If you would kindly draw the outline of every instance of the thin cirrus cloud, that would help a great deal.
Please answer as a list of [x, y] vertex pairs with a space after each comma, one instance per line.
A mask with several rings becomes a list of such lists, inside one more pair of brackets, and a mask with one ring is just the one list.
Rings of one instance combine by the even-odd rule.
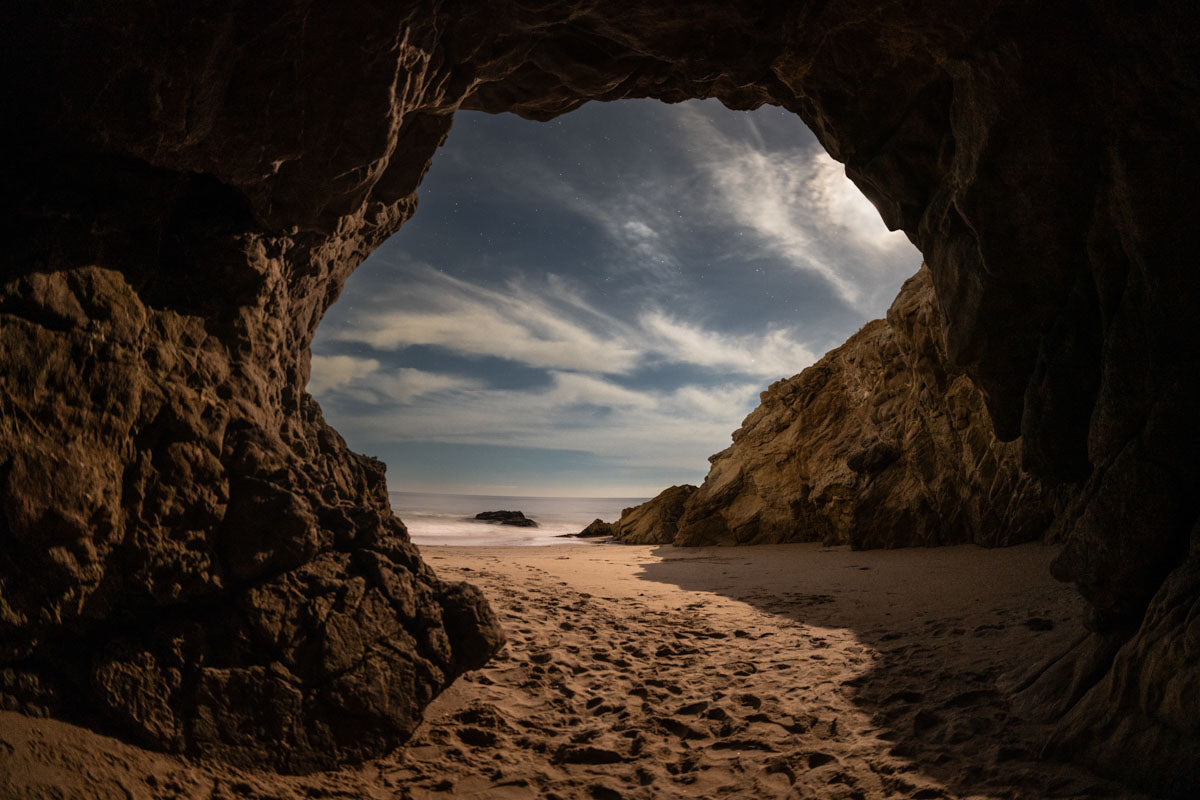
[[889, 231], [875, 208], [848, 178], [842, 165], [829, 156], [811, 136], [765, 138], [751, 114], [732, 124], [730, 116], [702, 103], [686, 103], [658, 111], [668, 117], [676, 144], [658, 164], [647, 165], [641, 174], [601, 185], [549, 169], [535, 161], [522, 162], [507, 175], [509, 187], [571, 211], [609, 237], [612, 270], [640, 281], [655, 276], [675, 292], [693, 267], [684, 254], [700, 235], [724, 234], [724, 256], [741, 263], [764, 259], [779, 268], [803, 271], [818, 277], [856, 314], [874, 316], [884, 308], [900, 284], [920, 264], [920, 255], [902, 232]]
[[320, 398], [330, 398], [336, 395], [370, 405], [388, 405], [409, 403], [434, 394], [455, 391], [478, 390], [483, 384], [477, 380], [405, 367], [384, 368], [378, 359], [344, 355], [329, 356], [316, 354], [312, 356], [312, 378], [307, 387], [309, 392]]
[[[465, 357], [498, 357], [539, 369], [580, 371], [587, 373], [626, 375], [643, 366], [662, 363], [691, 365], [762, 378], [775, 378], [796, 372], [816, 360], [814, 354], [787, 329], [777, 328], [753, 336], [725, 333], [678, 320], [660, 307], [649, 307], [629, 322], [593, 307], [561, 277], [550, 275], [540, 284], [520, 278], [499, 290], [445, 275], [419, 263], [403, 267], [393, 263], [411, 277], [399, 291], [378, 294], [369, 301], [375, 308], [357, 314], [353, 321], [330, 331], [329, 341], [363, 345], [382, 351], [395, 351], [416, 345], [438, 347]], [[314, 395], [335, 378], [324, 375]], [[341, 361], [329, 365], [347, 371]]]
[[648, 341], [653, 342], [655, 351], [679, 362], [720, 369], [767, 378], [789, 375], [814, 362], [817, 358], [808, 347], [792, 339], [789, 331], [782, 329], [769, 330], [766, 334], [737, 336], [709, 330], [675, 319], [660, 308], [645, 312], [640, 317], [640, 323]]
[[910, 274], [920, 257], [902, 232], [889, 231], [875, 208], [845, 175], [843, 166], [817, 146], [768, 147], [751, 120], [747, 125], [756, 135], [732, 138], [694, 106], [682, 110], [693, 146], [688, 149], [711, 185], [709, 214], [752, 230], [759, 245], [780, 257], [791, 267], [813, 271], [833, 286], [839, 296], [853, 307], [869, 313], [878, 311], [880, 286], [890, 288], [895, 279]]
[[[502, 292], [441, 274], [422, 265], [408, 265], [412, 279], [399, 282], [406, 288], [359, 301], [377, 307], [357, 313], [351, 322], [328, 334], [330, 342], [370, 348], [376, 356], [314, 356], [312, 392], [336, 415], [339, 429], [351, 439], [379, 443], [433, 440], [458, 444], [589, 451], [611, 465], [694, 471], [723, 443], [753, 406], [764, 383], [812, 363], [812, 352], [780, 330], [758, 336], [725, 334], [676, 319], [661, 308], [649, 308], [627, 323], [592, 307], [562, 279], [551, 276], [543, 282], [515, 281]], [[438, 347], [466, 357], [496, 356], [545, 371], [550, 385], [527, 389], [491, 389], [483, 381], [385, 364], [388, 353], [417, 345]], [[615, 380], [640, 368], [667, 364], [713, 369], [712, 383], [632, 388]]]
[[357, 315], [353, 322], [333, 330], [329, 340], [365, 344], [377, 350], [393, 351], [417, 345], [440, 347], [457, 354], [476, 357], [493, 356], [547, 369], [583, 369], [614, 373], [626, 373], [636, 365], [639, 353], [624, 343], [619, 320], [594, 310], [551, 278], [540, 295], [514, 279], [503, 289], [490, 288], [443, 274], [424, 265], [396, 266], [412, 279], [401, 289], [376, 295], [369, 303], [376, 308]]
[[[757, 383], [732, 383], [709, 387], [689, 386], [670, 391], [632, 390], [598, 376], [554, 371], [549, 388], [533, 392], [506, 390], [447, 391], [437, 395], [437, 402], [414, 403], [398, 415], [392, 404], [361, 408], [339, 416], [339, 427], [346, 436], [372, 437], [374, 443], [433, 440], [455, 444], [495, 445], [552, 450], [587, 450], [611, 463], [693, 470], [711, 454], [752, 407], [760, 387]], [[357, 392], [363, 379], [356, 378], [321, 399], [336, 402], [338, 391]]]
[[327, 355], [313, 354], [311, 361], [311, 377], [308, 384], [308, 391], [316, 396], [322, 395], [337, 387], [346, 385], [375, 373], [381, 367], [378, 359], [357, 357], [349, 355]]

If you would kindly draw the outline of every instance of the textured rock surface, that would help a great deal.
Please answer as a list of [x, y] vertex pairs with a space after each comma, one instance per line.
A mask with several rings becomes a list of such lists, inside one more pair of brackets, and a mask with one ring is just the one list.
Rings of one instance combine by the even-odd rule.
[[798, 375], [773, 384], [733, 437], [733, 446], [711, 458], [711, 469], [700, 489], [688, 498], [685, 513], [657, 538], [680, 545], [719, 545], [817, 541], [866, 548], [974, 542], [992, 547], [1043, 538], [1054, 521], [1056, 494], [1020, 470], [1020, 444], [997, 441], [979, 390], [967, 376], [947, 364], [939, 311], [928, 271], [924, 267], [903, 286], [884, 320], [874, 320], [834, 351]]
[[[1153, 599], [1137, 636], [1118, 650], [1110, 668], [1071, 708], [1059, 724], [1048, 745], [1050, 754], [1103, 765], [1127, 762], [1122, 772], [1138, 784], [1156, 786], [1166, 795], [1189, 797], [1200, 784], [1200, 718], [1197, 714], [1200, 680], [1195, 665], [1200, 662], [1200, 547], [1195, 548], [1189, 559], [1173, 572]], [[1088, 643], [1105, 637], [1093, 633]]]
[[618, 521], [613, 524], [614, 535], [617, 540], [627, 544], [653, 544], [670, 543], [674, 537], [686, 504], [698, 488], [687, 484], [667, 488], [651, 499], [637, 506], [624, 509]]
[[568, 537], [575, 538], [591, 538], [610, 537], [615, 535], [615, 527], [613, 523], [608, 523], [597, 517], [596, 519], [578, 533], [565, 535]]
[[481, 512], [475, 515], [474, 519], [486, 522], [494, 522], [503, 525], [522, 527], [537, 527], [537, 523], [533, 520], [528, 518], [520, 511], [497, 510], [499, 511]]
[[[363, 551], [377, 526], [409, 552], [380, 495], [365, 488], [378, 472], [333, 441], [304, 395], [311, 333], [352, 267], [413, 211], [415, 187], [459, 107], [550, 118], [590, 99], [718, 97], [736, 109], [774, 102], [801, 116], [892, 224], [920, 244], [946, 317], [947, 352], [980, 386], [1001, 439], [1022, 436], [1025, 459], [1042, 476], [1082, 482], [1079, 500], [1063, 519], [1067, 545], [1055, 574], [1078, 585], [1093, 607], [1092, 627], [1129, 641], [1126, 653], [1159, 653], [1178, 673], [1197, 673], [1177, 647], [1190, 634], [1173, 614], [1142, 621], [1155, 594], [1191, 591], [1166, 577], [1183, 565], [1200, 502], [1196, 280], [1200, 37], [1190, 3], [844, 2], [539, 3], [235, 4], [218, 1], [199, 5], [53, 2], [14, 10], [2, 32], [6, 196], [3, 318], [4, 379], [0, 466], [4, 511], [0, 540], [0, 647], [10, 699], [72, 694], [71, 705], [115, 724], [141, 725], [107, 716], [109, 687], [170, 698], [174, 675], [144, 667], [104, 671], [110, 644], [153, 650], [169, 626], [187, 621], [214, 634], [247, 592], [314, 564]], [[1193, 738], [1158, 694], [1137, 692], [1156, 672], [1140, 658], [1117, 660], [1107, 701], [1080, 705], [1063, 741], [1121, 741], [1108, 711], [1148, 721], [1163, 764], [1182, 764]], [[178, 704], [176, 725], [210, 731], [233, 748], [241, 738]], [[269, 674], [279, 657], [264, 649], [236, 667]], [[413, 559], [410, 572], [434, 596], [453, 596]], [[1120, 773], [1127, 764], [1099, 746], [1088, 751], [1101, 766]], [[442, 605], [456, 629], [467, 636], [469, 616]], [[148, 729], [168, 730], [165, 716], [145, 711]], [[297, 723], [316, 731], [321, 715]], [[209, 684], [190, 682], [193, 699]]]
[[240, 370], [201, 319], [146, 307], [119, 272], [90, 267], [25, 276], [1, 289], [4, 435], [21, 445], [10, 450], [0, 477], [5, 538], [0, 560], [0, 619], [5, 667], [0, 673], [4, 706], [92, 721], [147, 746], [216, 755], [241, 763], [269, 763], [288, 770], [305, 770], [374, 754], [402, 740], [418, 724], [423, 706], [462, 671], [482, 665], [501, 642], [497, 621], [473, 587], [442, 583], [421, 562], [403, 526], [388, 510], [382, 463], [350, 453], [306, 394], [287, 409], [267, 400], [276, 390], [260, 376]]

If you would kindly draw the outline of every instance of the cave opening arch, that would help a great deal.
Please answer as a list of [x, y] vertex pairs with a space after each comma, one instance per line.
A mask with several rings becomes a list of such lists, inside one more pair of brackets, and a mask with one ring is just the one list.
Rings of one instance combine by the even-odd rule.
[[[17, 154], [6, 168], [16, 207], [1, 306], [6, 367], [1, 575], [4, 694], [11, 704], [53, 712], [78, 701], [135, 740], [305, 768], [366, 755], [404, 736], [432, 691], [497, 645], [478, 595], [438, 581], [397, 533], [376, 463], [351, 454], [302, 391], [314, 325], [356, 263], [412, 213], [412, 192], [458, 107], [548, 119], [591, 99], [716, 97], [735, 109], [772, 103], [798, 113], [894, 228], [906, 230], [924, 252], [943, 308], [950, 354], [980, 385], [1001, 438], [1022, 435], [1028, 464], [1044, 476], [1084, 484], [1056, 575], [1077, 584], [1091, 605], [1092, 638], [1057, 738], [1060, 750], [1181, 797], [1197, 786], [1194, 699], [1185, 691], [1196, 667], [1176, 647], [1196, 598], [1197, 424], [1187, 401], [1198, 389], [1193, 279], [1197, 32], [1185, 9], [1165, 2], [1120, 9], [1078, 2], [1050, 11], [996, 1], [965, 7], [901, 7], [867, 1], [838, 5], [689, 4], [628, 9], [395, 7], [346, 11], [271, 4], [194, 18], [74, 5], [19, 17], [5, 31]], [[371, 706], [363, 676], [380, 674], [379, 652], [341, 650], [327, 629], [313, 631], [301, 653], [285, 646], [300, 613], [265, 614], [276, 598], [321, 593], [329, 575], [354, 576], [399, 620], [388, 634], [407, 642], [387, 689], [390, 717], [367, 716], [376, 733], [352, 743], [334, 721], [339, 709]], [[251, 709], [227, 699], [250, 694], [278, 698], [273, 712], [296, 722], [283, 756], [229, 733]], [[302, 672], [267, 670], [268, 651]], [[131, 716], [130, 695], [148, 700]]]
[[668, 105], [648, 100], [590, 104], [549, 124], [463, 111], [421, 185], [421, 210], [358, 267], [317, 330], [309, 390], [352, 447], [384, 460], [393, 491], [528, 496], [542, 494], [648, 498], [669, 484], [698, 482], [709, 454], [721, 450], [766, 386], [800, 371], [884, 311], [922, 259], [901, 232], [887, 232], [874, 210], [795, 116], [784, 111], [732, 112], [713, 101]]

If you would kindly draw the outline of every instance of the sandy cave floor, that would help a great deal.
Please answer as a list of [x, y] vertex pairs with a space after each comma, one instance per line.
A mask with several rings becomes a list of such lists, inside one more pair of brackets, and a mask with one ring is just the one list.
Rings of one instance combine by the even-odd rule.
[[484, 589], [505, 624], [510, 642], [488, 667], [463, 677], [429, 708], [426, 721], [405, 748], [359, 767], [293, 778], [151, 753], [64, 723], [0, 712], [0, 798], [387, 798], [589, 799], [654, 798], [1003, 799], [1137, 797], [1078, 768], [1037, 759], [1043, 729], [1010, 714], [1003, 681], [1082, 636], [1081, 601], [1071, 588], [1054, 582], [1047, 573], [1054, 549], [1034, 544], [999, 550], [964, 547], [861, 552], [810, 545], [688, 549], [599, 544], [543, 547], [424, 547], [422, 552], [443, 578], [468, 580]]

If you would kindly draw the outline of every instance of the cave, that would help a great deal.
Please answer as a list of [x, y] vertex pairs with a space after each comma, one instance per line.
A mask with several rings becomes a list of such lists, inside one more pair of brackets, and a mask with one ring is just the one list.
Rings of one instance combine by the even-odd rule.
[[942, 312], [949, 358], [978, 385], [1000, 439], [1021, 439], [1024, 467], [1044, 480], [1077, 487], [1058, 517], [1066, 543], [1052, 570], [1087, 599], [1089, 638], [1048, 666], [1023, 692], [1030, 710], [1057, 720], [1046, 751], [1167, 796], [1190, 797], [1200, 790], [1197, 620], [1200, 579], [1196, 398], [1200, 377], [1193, 310], [1200, 287], [1187, 265], [1200, 247], [1195, 225], [1200, 34], [1187, 3], [892, 3], [861, 0], [846, 3], [462, 4], [402, 3], [339, 8], [290, 3], [126, 7], [63, 2], [19, 11], [5, 28], [8, 240], [0, 299], [0, 707], [81, 721], [146, 747], [303, 772], [372, 757], [405, 740], [430, 701], [458, 675], [485, 662], [503, 642], [496, 618], [477, 589], [441, 580], [422, 561], [388, 506], [381, 463], [351, 452], [306, 392], [312, 333], [352, 269], [415, 211], [415, 190], [459, 108], [548, 120], [592, 100], [716, 98], [735, 110], [772, 104], [798, 114], [894, 229], [903, 230], [924, 254]]

